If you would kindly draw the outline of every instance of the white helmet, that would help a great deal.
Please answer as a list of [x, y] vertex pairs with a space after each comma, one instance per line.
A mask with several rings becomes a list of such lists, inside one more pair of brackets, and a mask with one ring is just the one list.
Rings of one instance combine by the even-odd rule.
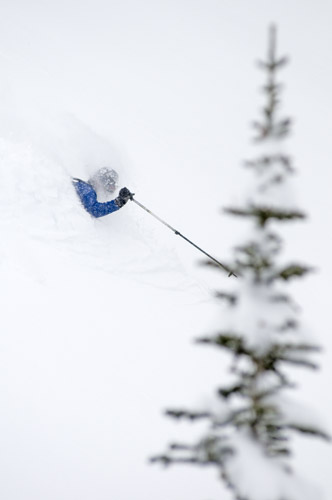
[[114, 170], [107, 167], [102, 167], [90, 178], [88, 182], [96, 189], [101, 188], [107, 192], [112, 193], [116, 190], [118, 181], [118, 173]]

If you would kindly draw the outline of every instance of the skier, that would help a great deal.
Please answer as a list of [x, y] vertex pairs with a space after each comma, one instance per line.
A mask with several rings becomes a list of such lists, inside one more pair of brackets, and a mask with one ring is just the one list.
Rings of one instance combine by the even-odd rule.
[[73, 184], [83, 206], [89, 214], [96, 218], [102, 217], [118, 210], [127, 203], [128, 199], [133, 199], [133, 194], [125, 187], [120, 189], [118, 197], [113, 200], [105, 202], [99, 202], [97, 199], [97, 193], [100, 194], [107, 195], [114, 192], [117, 187], [118, 177], [117, 172], [104, 166], [96, 172], [87, 182], [77, 178], [73, 178]]

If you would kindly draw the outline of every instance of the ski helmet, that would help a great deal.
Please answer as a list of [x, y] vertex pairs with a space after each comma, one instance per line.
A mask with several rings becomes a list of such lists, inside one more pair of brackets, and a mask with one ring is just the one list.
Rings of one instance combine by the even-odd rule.
[[118, 173], [113, 169], [106, 167], [102, 167], [88, 180], [96, 189], [101, 188], [108, 192], [113, 193], [117, 187], [118, 179]]

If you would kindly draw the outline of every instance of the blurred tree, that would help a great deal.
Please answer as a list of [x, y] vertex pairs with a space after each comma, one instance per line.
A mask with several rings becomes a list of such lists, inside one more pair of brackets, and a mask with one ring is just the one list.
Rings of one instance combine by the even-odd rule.
[[[306, 339], [305, 331], [299, 320], [299, 310], [285, 290], [287, 282], [304, 276], [311, 268], [296, 262], [280, 263], [281, 238], [275, 231], [276, 224], [305, 219], [304, 213], [295, 206], [290, 188], [290, 180], [294, 173], [292, 160], [282, 149], [284, 139], [289, 135], [291, 120], [280, 116], [280, 95], [282, 88], [276, 76], [288, 60], [276, 56], [276, 29], [271, 27], [269, 33], [268, 55], [265, 61], [258, 62], [267, 77], [263, 90], [266, 101], [259, 120], [253, 123], [255, 134], [254, 140], [260, 151], [258, 156], [244, 164], [254, 175], [254, 182], [244, 204], [227, 208], [226, 213], [247, 220], [250, 224], [249, 237], [235, 248], [230, 266], [239, 278], [229, 278], [227, 291], [218, 293], [218, 297], [224, 302], [223, 326], [217, 334], [198, 339], [198, 342], [226, 350], [232, 357], [229, 385], [220, 387], [208, 407], [193, 410], [179, 409], [168, 410], [166, 414], [172, 418], [205, 421], [207, 425], [206, 432], [194, 444], [174, 443], [165, 454], [153, 457], [151, 461], [165, 464], [184, 463], [216, 466], [237, 500], [288, 500], [310, 498], [310, 489], [303, 485], [291, 468], [289, 458], [291, 453], [290, 436], [294, 432], [330, 439], [313, 418], [289, 397], [289, 391], [295, 387], [289, 376], [289, 367], [317, 368], [311, 357], [319, 348]], [[208, 266], [219, 267], [207, 261]]]

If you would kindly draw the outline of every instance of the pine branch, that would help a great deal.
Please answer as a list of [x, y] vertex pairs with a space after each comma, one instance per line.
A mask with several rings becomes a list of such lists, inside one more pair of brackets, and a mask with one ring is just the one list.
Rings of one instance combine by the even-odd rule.
[[237, 216], [246, 217], [252, 217], [257, 219], [259, 226], [264, 227], [267, 222], [271, 219], [282, 221], [289, 220], [293, 220], [304, 219], [305, 217], [304, 213], [300, 211], [294, 210], [287, 210], [279, 209], [272, 207], [267, 207], [251, 205], [246, 208], [225, 208], [224, 211], [229, 214]]
[[271, 278], [271, 279], [275, 279], [279, 278], [286, 281], [296, 277], [301, 277], [308, 273], [308, 272], [312, 272], [314, 270], [312, 267], [295, 264], [291, 264], [276, 272]]
[[232, 268], [226, 263], [224, 262], [222, 267], [213, 261], [211, 260], [200, 260], [199, 265], [212, 268], [222, 272], [224, 274], [226, 271], [228, 274], [228, 276], [233, 276], [238, 277], [238, 271], [234, 267]]
[[313, 427], [301, 425], [299, 424], [288, 424], [283, 427], [290, 429], [290, 430], [294, 430], [300, 433], [317, 437], [321, 438], [327, 441], [331, 441], [331, 436], [328, 434], [320, 430]]
[[223, 333], [213, 337], [204, 337], [196, 339], [196, 343], [211, 344], [231, 350], [235, 355], [240, 355], [242, 354], [250, 356], [252, 352], [246, 348], [244, 341], [242, 337], [232, 333], [233, 332]]
[[182, 419], [183, 418], [188, 419], [192, 421], [200, 419], [203, 419], [211, 417], [211, 413], [207, 412], [198, 412], [183, 410], [178, 409], [174, 410], [167, 410], [165, 411], [165, 415], [178, 419]]
[[230, 306], [232, 306], [236, 305], [237, 301], [237, 296], [234, 294], [222, 292], [216, 292], [215, 295], [215, 297], [223, 300], [226, 300]]
[[235, 384], [229, 387], [223, 388], [218, 388], [217, 393], [225, 399], [227, 399], [235, 394], [237, 394], [244, 395], [245, 389], [245, 385], [240, 383], [241, 384]]
[[261, 156], [254, 160], [246, 160], [243, 165], [248, 168], [254, 169], [259, 174], [265, 173], [268, 169], [270, 170], [277, 165], [281, 167], [285, 174], [294, 174], [295, 170], [289, 157], [283, 154], [276, 154], [272, 155], [265, 155]]
[[227, 443], [227, 439], [222, 436], [216, 436], [212, 435], [204, 438], [194, 445], [189, 445], [180, 443], [174, 443], [169, 446], [169, 453], [155, 456], [150, 459], [150, 462], [154, 463], [159, 462], [166, 466], [174, 464], [189, 464], [202, 466], [211, 465], [217, 465], [222, 466], [225, 460], [234, 454], [234, 449]]

